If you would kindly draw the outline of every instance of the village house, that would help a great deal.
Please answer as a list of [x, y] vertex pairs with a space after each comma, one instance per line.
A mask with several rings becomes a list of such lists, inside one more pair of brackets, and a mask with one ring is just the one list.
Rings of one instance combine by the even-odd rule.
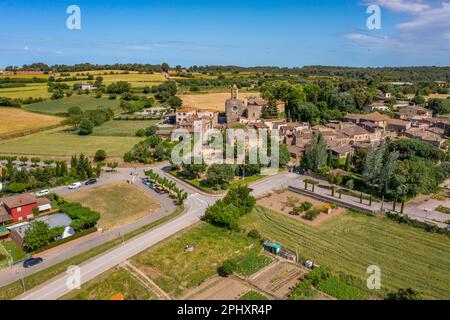
[[431, 144], [439, 148], [443, 148], [444, 147], [445, 139], [440, 135], [430, 131], [418, 128], [412, 128], [402, 133], [403, 136], [413, 139], [426, 142]]
[[410, 121], [406, 121], [398, 119], [389, 119], [387, 123], [387, 129], [391, 131], [399, 132], [405, 132], [405, 131], [410, 129], [412, 125]]
[[39, 213], [47, 212], [51, 210], [51, 205], [49, 200], [45, 198], [37, 198], [33, 195], [28, 193], [18, 195], [6, 197], [0, 199], [0, 223], [4, 223], [8, 221], [18, 222], [34, 218], [33, 210], [37, 208]]
[[391, 118], [387, 116], [379, 113], [380, 112], [373, 112], [375, 113], [365, 114], [348, 114], [344, 117], [344, 121], [347, 122], [352, 122], [356, 124], [358, 124], [362, 122], [371, 122], [375, 124], [381, 128], [386, 129], [387, 125], [387, 121]]
[[93, 85], [88, 83], [79, 83], [76, 85], [77, 89], [80, 89], [84, 91], [88, 90], [89, 91], [98, 89]]
[[432, 112], [428, 109], [419, 106], [413, 105], [415, 106], [409, 106], [401, 109], [397, 112], [396, 113], [396, 118], [403, 120], [422, 120], [432, 118]]

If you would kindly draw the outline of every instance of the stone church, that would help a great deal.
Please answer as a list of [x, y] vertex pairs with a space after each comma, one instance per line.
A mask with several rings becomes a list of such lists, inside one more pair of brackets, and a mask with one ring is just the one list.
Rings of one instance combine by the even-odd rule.
[[244, 101], [239, 99], [238, 94], [238, 89], [236, 85], [233, 85], [231, 89], [231, 98], [226, 100], [225, 105], [227, 123], [229, 124], [233, 124], [234, 123], [239, 122], [240, 117], [243, 115], [245, 106], [245, 102]]

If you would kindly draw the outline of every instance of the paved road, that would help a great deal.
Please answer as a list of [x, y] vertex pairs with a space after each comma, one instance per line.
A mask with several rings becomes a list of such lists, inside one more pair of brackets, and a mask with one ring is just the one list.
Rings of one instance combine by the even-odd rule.
[[[185, 203], [185, 212], [177, 218], [167, 223], [130, 240], [115, 248], [87, 262], [80, 265], [81, 281], [83, 283], [90, 280], [146, 249], [199, 221], [204, 214], [207, 207], [217, 201], [219, 197], [199, 193], [189, 185], [175, 181], [188, 192], [189, 196]], [[69, 277], [67, 274], [63, 274], [27, 292], [18, 298], [22, 300], [54, 300], [70, 292], [67, 283]], [[257, 196], [266, 193], [272, 188], [278, 188], [284, 186], [285, 182], [297, 176], [290, 174], [280, 174], [256, 183], [251, 186], [253, 195]], [[165, 175], [160, 168], [156, 168], [154, 171]], [[167, 178], [172, 179], [168, 174]]]

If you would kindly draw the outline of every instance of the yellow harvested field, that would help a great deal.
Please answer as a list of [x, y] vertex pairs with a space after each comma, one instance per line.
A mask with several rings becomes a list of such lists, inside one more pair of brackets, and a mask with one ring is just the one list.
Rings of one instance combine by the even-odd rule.
[[[195, 94], [183, 95], [181, 97], [183, 101], [183, 105], [199, 109], [213, 109], [219, 111], [225, 111], [225, 101], [230, 98], [230, 92], [221, 92], [219, 93]], [[259, 96], [259, 93], [255, 92], [240, 92], [239, 98], [242, 99], [248, 96]]]
[[4, 136], [18, 134], [27, 132], [31, 132], [38, 129], [45, 128], [61, 123], [62, 119], [58, 117], [43, 115], [25, 111], [21, 109], [17, 108], [0, 107], [0, 139]]

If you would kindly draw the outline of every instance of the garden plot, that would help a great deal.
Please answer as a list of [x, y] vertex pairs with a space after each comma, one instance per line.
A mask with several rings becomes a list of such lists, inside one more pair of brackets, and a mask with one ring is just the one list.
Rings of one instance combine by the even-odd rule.
[[250, 280], [253, 284], [262, 290], [270, 293], [279, 299], [286, 298], [300, 278], [307, 272], [307, 270], [289, 262], [279, 261], [272, 264], [266, 268], [252, 276]]
[[267, 208], [278, 213], [289, 216], [293, 218], [312, 225], [319, 225], [333, 217], [339, 216], [345, 213], [347, 209], [341, 208], [331, 209], [331, 214], [321, 213], [312, 221], [305, 219], [305, 214], [304, 212], [297, 216], [292, 214], [294, 207], [300, 206], [303, 202], [309, 202], [314, 206], [311, 208], [322, 208], [325, 206], [330, 206], [330, 204], [290, 191], [287, 190], [280, 193], [274, 193], [257, 201], [257, 204]]

